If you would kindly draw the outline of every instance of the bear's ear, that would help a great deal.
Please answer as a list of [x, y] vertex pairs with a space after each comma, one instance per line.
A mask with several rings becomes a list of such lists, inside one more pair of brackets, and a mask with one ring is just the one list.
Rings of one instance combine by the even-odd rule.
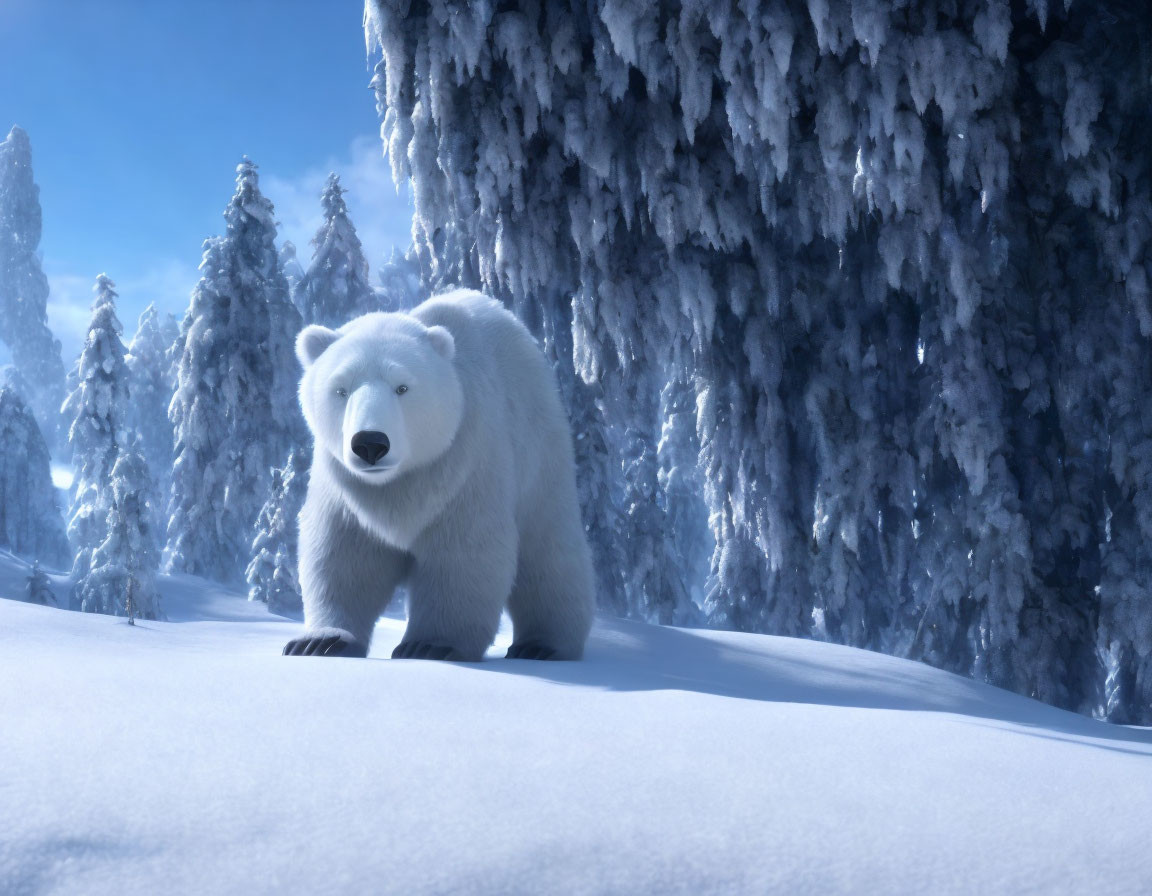
[[437, 325], [431, 327], [426, 331], [429, 337], [435, 350], [447, 360], [452, 360], [455, 355], [455, 342], [453, 336], [446, 328]]
[[322, 353], [338, 339], [340, 334], [334, 330], [318, 325], [311, 325], [304, 328], [298, 335], [296, 341], [296, 353], [301, 365], [305, 368], [310, 367]]

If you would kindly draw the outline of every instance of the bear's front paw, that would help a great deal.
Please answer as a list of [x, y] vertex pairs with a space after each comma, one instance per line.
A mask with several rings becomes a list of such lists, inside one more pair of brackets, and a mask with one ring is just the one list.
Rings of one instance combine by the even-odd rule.
[[556, 651], [552, 648], [540, 643], [525, 642], [511, 645], [506, 654], [507, 659], [546, 660], [555, 659]]
[[463, 661], [463, 657], [453, 648], [420, 641], [401, 642], [394, 650], [391, 655], [393, 659], [420, 659], [458, 661]]
[[362, 658], [367, 656], [368, 648], [352, 638], [350, 634], [333, 628], [310, 633], [300, 638], [291, 641], [283, 648], [283, 656], [336, 656]]

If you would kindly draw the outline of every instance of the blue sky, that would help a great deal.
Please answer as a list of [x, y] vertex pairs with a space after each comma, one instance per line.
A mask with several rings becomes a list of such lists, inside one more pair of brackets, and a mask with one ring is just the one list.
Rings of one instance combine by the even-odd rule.
[[147, 302], [181, 314], [197, 276], [202, 240], [223, 230], [222, 212], [232, 192], [235, 166], [245, 153], [260, 166], [262, 187], [276, 205], [282, 236], [293, 240], [306, 264], [309, 240], [319, 220], [319, 190], [329, 169], [338, 171], [350, 191], [347, 199], [374, 270], [393, 245], [407, 246], [412, 216], [407, 200], [397, 195], [378, 135], [379, 126], [364, 47], [360, 0], [68, 0], [0, 0], [0, 130], [19, 123], [29, 133], [44, 215], [43, 258], [53, 291], [48, 314], [70, 365], [83, 336], [94, 277], [103, 270], [117, 282], [127, 339]]

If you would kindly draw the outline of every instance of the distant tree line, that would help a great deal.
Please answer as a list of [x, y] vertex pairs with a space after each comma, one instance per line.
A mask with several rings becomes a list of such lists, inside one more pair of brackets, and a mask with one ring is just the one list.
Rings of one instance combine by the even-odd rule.
[[[225, 210], [225, 235], [205, 241], [200, 278], [182, 323], [147, 306], [127, 347], [117, 314], [115, 285], [105, 273], [96, 278], [91, 316], [81, 353], [67, 377], [47, 322], [48, 287], [37, 253], [42, 219], [27, 134], [15, 127], [0, 147], [0, 331], [14, 362], [0, 372], [0, 545], [58, 570], [71, 564], [69, 604], [75, 609], [150, 619], [164, 615], [155, 577], [159, 569], [194, 574], [232, 585], [248, 584], [250, 598], [267, 602], [276, 612], [293, 612], [301, 607], [296, 572], [296, 524], [307, 478], [310, 447], [295, 391], [299, 373], [292, 344], [304, 323], [339, 324], [364, 312], [411, 307], [423, 296], [420, 263], [414, 256], [394, 254], [382, 267], [375, 287], [336, 175], [330, 175], [320, 198], [323, 218], [308, 268], [301, 267], [290, 242], [278, 247], [273, 205], [261, 194], [255, 165], [245, 158], [237, 169], [236, 190]], [[50, 452], [73, 462], [66, 530], [52, 482]], [[48, 575], [37, 564], [29, 580], [28, 597], [37, 603], [56, 604]]]

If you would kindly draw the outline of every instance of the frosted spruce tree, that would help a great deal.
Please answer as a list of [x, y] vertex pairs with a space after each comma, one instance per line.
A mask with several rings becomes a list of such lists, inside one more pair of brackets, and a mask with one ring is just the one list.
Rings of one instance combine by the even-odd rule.
[[67, 568], [71, 555], [51, 476], [48, 450], [34, 417], [21, 396], [14, 388], [4, 385], [0, 387], [0, 498], [0, 546], [18, 555], [41, 561], [56, 569]]
[[19, 127], [13, 127], [5, 140], [0, 143], [0, 337], [8, 347], [14, 363], [31, 387], [27, 398], [50, 445], [55, 444], [60, 422], [60, 407], [64, 394], [65, 377], [59, 344], [47, 326], [46, 311], [49, 288], [38, 253], [42, 224], [39, 190], [33, 179], [30, 142], [27, 133]]
[[155, 619], [162, 618], [155, 578], [159, 559], [153, 521], [154, 516], [151, 498], [153, 491], [148, 464], [138, 445], [134, 444], [121, 450], [104, 488], [107, 511], [104, 540], [92, 553], [89, 569], [76, 585], [76, 595], [82, 610], [132, 618]]
[[[1152, 117], [1152, 23], [1143, 4], [983, 0], [921, 4], [780, 2], [504, 3], [453, 8], [368, 0], [365, 28], [384, 54], [374, 79], [396, 179], [414, 183], [416, 251], [501, 297], [538, 332], [571, 330], [572, 352], [555, 356], [594, 386], [656, 370], [695, 382], [701, 467], [714, 547], [705, 606], [715, 625], [830, 639], [911, 656], [1076, 710], [1152, 723], [1152, 607], [1143, 572], [1152, 566], [1152, 420], [1142, 399], [1151, 385]], [[607, 432], [629, 427], [629, 404], [608, 402]]]
[[8, 364], [0, 369], [0, 388], [7, 388], [13, 391], [27, 404], [32, 389], [26, 379], [14, 365]]
[[50, 579], [41, 567], [39, 561], [35, 561], [26, 582], [26, 589], [25, 598], [27, 602], [47, 606], [59, 606], [59, 603], [52, 589]]
[[338, 176], [334, 173], [329, 175], [321, 197], [323, 222], [312, 241], [313, 255], [306, 272], [296, 288], [296, 299], [305, 323], [337, 327], [357, 316], [377, 309], [375, 293], [369, 280], [369, 268], [343, 197], [345, 190], [341, 187]]
[[292, 302], [275, 245], [276, 231], [272, 205], [259, 191], [256, 167], [246, 159], [238, 167], [236, 192], [225, 211], [226, 236], [206, 241], [200, 277], [183, 325], [177, 388], [169, 410], [176, 441], [167, 548], [169, 570], [195, 574], [226, 583], [242, 582], [257, 516], [269, 492], [272, 469], [287, 452], [307, 444], [296, 393], [298, 374], [293, 342], [302, 322]]
[[297, 574], [297, 555], [298, 519], [306, 494], [309, 465], [309, 451], [293, 451], [283, 468], [273, 470], [271, 492], [258, 517], [246, 577], [249, 586], [249, 600], [266, 602], [271, 612], [286, 613], [299, 611], [302, 606]]
[[411, 309], [427, 298], [430, 294], [423, 286], [419, 261], [413, 253], [401, 253], [398, 248], [394, 247], [391, 255], [378, 270], [378, 284], [375, 288], [375, 307], [382, 311], [403, 311]]
[[73, 576], [76, 583], [87, 575], [92, 553], [106, 538], [107, 486], [120, 449], [126, 445], [131, 426], [125, 348], [121, 339], [122, 328], [116, 314], [114, 283], [104, 274], [100, 274], [94, 287], [95, 297], [86, 339], [74, 372], [75, 386], [64, 404], [64, 412], [70, 423], [68, 437], [74, 465], [73, 496], [69, 514], [68, 533], [74, 553]]
[[699, 468], [699, 443], [696, 433], [696, 391], [688, 379], [678, 379], [666, 383], [661, 390], [659, 400], [660, 435], [656, 447], [658, 489], [654, 495], [664, 514], [662, 535], [672, 574], [679, 576], [685, 591], [679, 600], [668, 603], [662, 618], [657, 614], [658, 621], [693, 626], [701, 621], [697, 601], [702, 595], [712, 548]]
[[125, 359], [129, 376], [128, 384], [135, 427], [140, 436], [140, 449], [148, 464], [158, 495], [167, 495], [169, 491], [173, 454], [173, 438], [172, 425], [168, 418], [168, 409], [174, 389], [167, 354], [173, 340], [170, 332], [166, 334], [154, 305], [150, 304], [140, 316], [137, 329]]
[[278, 254], [280, 259], [282, 269], [289, 287], [290, 296], [299, 310], [299, 298], [297, 294], [298, 285], [305, 275], [305, 271], [297, 257], [297, 250], [294, 243], [286, 239], [282, 244]]
[[689, 584], [679, 558], [667, 550], [673, 544], [667, 537], [665, 505], [660, 496], [659, 471], [655, 447], [652, 443], [650, 431], [628, 426], [624, 433], [622, 460], [625, 486], [622, 500], [624, 515], [621, 522], [625, 530], [633, 532], [634, 536], [623, 541], [627, 551], [623, 588], [628, 597], [630, 615], [667, 624], [684, 624], [693, 618]]

